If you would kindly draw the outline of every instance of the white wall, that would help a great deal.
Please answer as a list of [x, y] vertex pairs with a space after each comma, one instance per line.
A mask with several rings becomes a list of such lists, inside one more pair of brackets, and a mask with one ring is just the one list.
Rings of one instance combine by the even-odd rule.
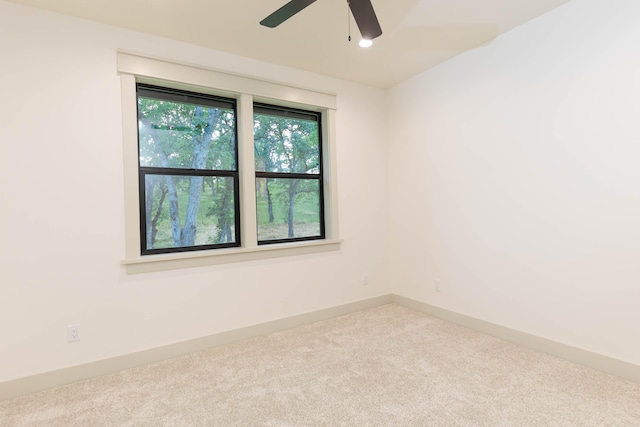
[[[597, 0], [576, 0], [499, 38], [491, 44], [458, 57], [385, 93], [366, 87], [167, 40], [36, 10], [0, 0], [0, 333], [0, 382], [128, 353], [393, 292], [408, 297], [637, 364], [640, 360], [638, 333], [640, 290], [640, 73], [640, 27], [636, 25], [640, 4], [635, 0], [616, 0], [615, 5]], [[118, 48], [338, 93], [338, 162], [341, 234], [345, 241], [340, 252], [139, 275], [127, 275], [119, 263], [124, 257], [122, 156], [119, 79], [114, 61]], [[82, 342], [66, 343], [66, 325], [80, 323]], [[442, 292], [433, 291], [433, 280], [441, 280]], [[362, 286], [362, 274], [369, 274], [370, 286]]]
[[[632, 363], [640, 364], [640, 51], [640, 3], [636, 0], [575, 0], [500, 37], [489, 45], [473, 50], [389, 90], [390, 190], [391, 271], [394, 293]], [[441, 292], [434, 292], [434, 280], [441, 280]]]
[[[389, 293], [391, 289], [385, 273], [384, 248], [387, 225], [387, 201], [384, 91], [129, 31], [113, 28], [0, 1], [0, 183], [0, 382], [225, 331]], [[303, 86], [338, 93], [337, 127], [340, 225], [344, 244], [339, 252], [138, 275], [127, 275], [120, 264], [124, 254], [122, 137], [119, 77], [116, 72], [116, 49], [122, 49]], [[67, 344], [66, 325], [80, 323], [81, 342]], [[369, 274], [369, 286], [362, 286], [363, 274]]]

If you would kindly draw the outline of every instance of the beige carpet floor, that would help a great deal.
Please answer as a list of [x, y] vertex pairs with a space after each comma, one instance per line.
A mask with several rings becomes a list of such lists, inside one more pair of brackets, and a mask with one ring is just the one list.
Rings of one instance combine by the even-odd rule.
[[640, 384], [630, 382], [440, 320], [395, 304], [391, 304], [329, 320], [136, 368], [0, 403], [0, 426], [617, 426], [640, 426]]

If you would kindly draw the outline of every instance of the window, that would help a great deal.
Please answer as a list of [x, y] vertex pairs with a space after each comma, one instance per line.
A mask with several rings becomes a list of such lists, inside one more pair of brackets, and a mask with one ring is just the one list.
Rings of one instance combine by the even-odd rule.
[[237, 168], [237, 156], [235, 100], [149, 85], [137, 84], [140, 199], [141, 253], [146, 254], [187, 251], [239, 246], [239, 180]]
[[307, 111], [288, 109], [256, 103], [254, 107], [254, 133], [258, 243], [263, 244], [318, 239], [324, 238], [323, 189], [322, 182], [321, 123], [319, 114]]
[[117, 57], [122, 93], [123, 155], [124, 166], [125, 258], [122, 262], [129, 274], [339, 250], [335, 144], [335, 123], [336, 95], [328, 93], [119, 51]]

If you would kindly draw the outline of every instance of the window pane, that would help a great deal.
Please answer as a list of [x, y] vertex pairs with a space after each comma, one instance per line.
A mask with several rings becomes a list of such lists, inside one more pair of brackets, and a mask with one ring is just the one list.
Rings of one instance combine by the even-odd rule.
[[260, 178], [256, 178], [256, 185], [258, 241], [263, 241], [310, 237], [321, 237], [321, 227], [320, 181], [316, 179], [261, 178]]
[[169, 248], [177, 248], [232, 243], [236, 242], [235, 223], [235, 214], [234, 179], [230, 177], [157, 175], [147, 174], [145, 177], [144, 218], [146, 250]]
[[138, 96], [139, 155], [141, 167], [151, 167], [224, 170], [236, 170], [235, 115], [233, 109], [164, 100], [148, 97]]
[[292, 118], [283, 116], [258, 113], [254, 115], [255, 170], [259, 172], [302, 173], [320, 174], [320, 163], [319, 122], [315, 120], [307, 120], [300, 118]]

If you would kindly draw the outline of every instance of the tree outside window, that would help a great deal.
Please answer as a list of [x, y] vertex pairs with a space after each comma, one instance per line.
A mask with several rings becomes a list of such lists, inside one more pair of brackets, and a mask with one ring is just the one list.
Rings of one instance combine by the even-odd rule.
[[320, 134], [320, 114], [308, 111], [290, 109], [257, 103], [254, 107], [254, 145], [256, 180], [258, 244], [277, 243], [290, 241], [320, 239], [324, 238], [324, 230], [321, 141]]
[[141, 240], [141, 253], [148, 254], [236, 246], [240, 245], [239, 223], [237, 153], [235, 100], [147, 85], [138, 84], [138, 122]]

